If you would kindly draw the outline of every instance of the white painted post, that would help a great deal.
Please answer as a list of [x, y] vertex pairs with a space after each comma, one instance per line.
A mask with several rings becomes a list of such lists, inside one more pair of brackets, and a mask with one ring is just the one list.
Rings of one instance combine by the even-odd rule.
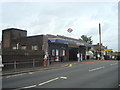
[[77, 53], [78, 63], [80, 60], [80, 55], [81, 54]]
[[83, 58], [82, 53], [81, 52], [81, 58], [80, 56], [82, 62]]

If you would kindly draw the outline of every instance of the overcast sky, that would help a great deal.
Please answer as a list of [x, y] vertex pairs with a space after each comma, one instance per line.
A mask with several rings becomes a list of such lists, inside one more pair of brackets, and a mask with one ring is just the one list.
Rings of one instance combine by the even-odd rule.
[[[95, 44], [99, 42], [98, 31], [99, 22], [100, 24], [101, 22], [102, 36], [102, 41], [103, 45], [108, 46], [109, 49], [112, 49], [116, 51], [118, 48], [118, 2], [1, 2], [0, 5], [0, 36], [2, 36], [2, 30], [8, 28], [15, 28], [24, 29], [28, 31], [28, 36], [34, 35], [45, 34], [50, 34], [57, 35], [57, 34], [75, 38], [79, 39], [81, 35], [93, 36], [92, 37], [93, 43]], [[73, 32], [69, 33], [70, 32], [67, 32], [68, 27], [73, 29]], [[0, 37], [0, 41], [1, 39], [3, 37]]]

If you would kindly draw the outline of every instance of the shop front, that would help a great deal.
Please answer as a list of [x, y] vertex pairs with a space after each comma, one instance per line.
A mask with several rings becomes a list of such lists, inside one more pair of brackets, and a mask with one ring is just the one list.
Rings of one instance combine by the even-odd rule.
[[77, 53], [79, 52], [81, 56], [82, 54], [82, 59], [85, 60], [86, 50], [86, 46], [90, 45], [88, 44], [86, 44], [79, 42], [71, 40], [56, 38], [52, 38], [48, 39], [49, 48], [48, 46], [49, 50], [48, 48], [49, 52], [49, 55], [51, 59], [52, 63], [54, 61], [59, 62], [57, 61], [61, 62], [72, 61], [77, 61]]

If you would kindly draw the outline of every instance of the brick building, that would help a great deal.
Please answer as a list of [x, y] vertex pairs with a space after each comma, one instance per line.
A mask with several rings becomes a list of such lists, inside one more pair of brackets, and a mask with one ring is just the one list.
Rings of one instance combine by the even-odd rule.
[[0, 44], [0, 55], [2, 55], [2, 50], [1, 41]]
[[72, 38], [59, 35], [48, 35], [50, 34], [45, 35], [27, 36], [27, 32], [26, 30], [22, 30], [14, 28], [9, 28], [2, 31], [2, 62], [4, 65], [4, 66], [3, 70], [17, 68], [28, 67], [32, 67], [43, 66], [43, 61], [44, 53], [47, 52], [48, 52], [50, 59], [51, 64], [55, 62], [56, 61], [62, 62], [71, 61], [77, 61], [77, 55], [78, 51], [83, 55], [83, 59], [85, 59], [86, 51], [86, 47], [90, 47], [93, 45], [88, 44], [83, 41], [81, 41], [77, 39]]

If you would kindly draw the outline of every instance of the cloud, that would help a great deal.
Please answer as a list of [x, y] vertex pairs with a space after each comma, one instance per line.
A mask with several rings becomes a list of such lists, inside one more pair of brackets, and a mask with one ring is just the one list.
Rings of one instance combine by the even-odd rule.
[[[107, 42], [104, 44], [108, 45], [116, 50], [116, 48], [114, 44], [117, 44], [116, 37], [117, 39], [117, 29], [118, 31], [117, 24], [117, 12], [116, 7], [117, 3], [73, 3], [64, 2], [60, 3], [53, 2], [51, 3], [29, 3], [25, 2], [27, 3], [20, 3], [22, 4], [16, 3], [11, 3], [3, 4], [2, 7], [3, 7], [2, 18], [3, 21], [0, 27], [1, 29], [9, 26], [14, 28], [14, 27], [27, 30], [29, 36], [33, 35], [46, 34], [55, 34], [63, 35], [75, 38], [80, 38], [81, 35], [85, 35], [92, 36], [92, 38], [94, 42], [95, 43], [99, 42], [98, 31], [98, 27], [99, 23], [101, 23], [102, 33], [102, 37], [103, 41], [109, 41], [110, 39], [115, 41], [114, 43], [110, 44], [111, 43]], [[72, 33], [68, 33], [67, 30], [68, 28], [72, 28], [73, 30], [73, 32]]]

